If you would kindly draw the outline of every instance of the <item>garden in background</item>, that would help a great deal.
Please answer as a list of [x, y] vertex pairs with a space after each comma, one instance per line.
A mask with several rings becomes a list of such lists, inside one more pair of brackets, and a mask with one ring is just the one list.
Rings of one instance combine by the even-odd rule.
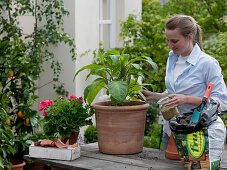
[[[61, 42], [68, 44], [73, 61], [76, 57], [74, 40], [68, 34], [64, 32], [63, 23], [63, 16], [69, 15], [69, 12], [64, 8], [62, 0], [46, 0], [45, 3], [37, 4], [37, 0], [33, 5], [30, 1], [14, 1], [12, 5], [10, 1], [2, 1], [0, 4], [0, 68], [1, 72], [0, 79], [0, 129], [1, 133], [0, 138], [1, 143], [0, 152], [0, 167], [10, 167], [10, 160], [24, 155], [28, 153], [28, 147], [33, 140], [47, 137], [41, 133], [35, 133], [34, 129], [36, 128], [42, 131], [42, 127], [39, 120], [42, 119], [32, 107], [38, 96], [34, 95], [37, 89], [36, 81], [43, 70], [42, 65], [45, 61], [49, 62], [50, 66], [53, 70], [53, 77], [54, 87], [59, 95], [68, 96], [67, 91], [64, 90], [64, 84], [59, 82], [59, 76], [61, 73], [61, 63], [54, 59], [54, 54], [47, 48], [52, 44], [57, 44]], [[163, 5], [157, 0], [143, 0], [141, 16], [131, 15], [126, 21], [122, 21], [122, 26], [120, 35], [124, 43], [124, 53], [133, 56], [146, 56], [151, 58], [158, 66], [158, 72], [152, 71], [150, 72], [155, 75], [153, 79], [145, 78], [143, 84], [153, 84], [146, 87], [150, 90], [156, 92], [163, 92], [165, 89], [164, 79], [165, 71], [165, 66], [169, 51], [165, 37], [164, 30], [165, 21], [172, 15], [180, 13], [193, 16], [203, 30], [203, 39], [204, 51], [214, 57], [219, 61], [221, 67], [225, 82], [227, 82], [227, 55], [226, 51], [227, 47], [227, 16], [225, 6], [225, 0], [171, 0]], [[161, 127], [158, 123], [159, 110], [158, 105], [150, 102], [151, 106], [147, 112], [147, 117], [145, 133], [146, 137], [144, 143], [144, 147], [160, 148], [160, 143]], [[35, 18], [34, 32], [29, 35], [24, 35], [17, 24], [17, 16], [31, 13]], [[85, 133], [86, 143], [97, 141], [97, 133], [95, 127], [91, 126]], [[227, 116], [221, 115], [223, 120], [227, 126]], [[144, 64], [144, 70], [148, 71], [152, 69]], [[41, 22], [42, 27], [38, 27]]]

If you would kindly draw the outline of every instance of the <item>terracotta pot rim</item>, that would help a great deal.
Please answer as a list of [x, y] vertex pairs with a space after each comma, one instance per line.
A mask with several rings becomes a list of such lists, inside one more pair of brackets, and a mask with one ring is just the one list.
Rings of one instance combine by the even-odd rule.
[[[25, 161], [21, 160], [12, 160], [11, 163], [15, 163], [14, 162], [19, 164], [13, 164], [12, 167], [16, 168], [17, 167], [21, 167], [25, 166], [26, 162], [25, 164]], [[19, 162], [21, 163], [18, 163]]]
[[128, 102], [133, 105], [128, 106], [110, 106], [111, 103], [113, 103], [109, 100], [106, 101], [98, 102], [97, 102], [93, 104], [92, 103], [92, 107], [95, 109], [106, 110], [116, 110], [114, 111], [119, 110], [140, 110], [147, 109], [149, 106], [149, 104], [143, 101], [130, 101]]

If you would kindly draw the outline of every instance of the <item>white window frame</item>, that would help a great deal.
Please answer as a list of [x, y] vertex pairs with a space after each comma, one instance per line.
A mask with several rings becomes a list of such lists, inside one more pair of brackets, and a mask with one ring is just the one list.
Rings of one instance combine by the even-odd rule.
[[[99, 41], [102, 41], [102, 43], [104, 39], [103, 34], [103, 26], [105, 25], [109, 25], [110, 31], [109, 30], [109, 35], [104, 35], [109, 37], [109, 43], [108, 41], [109, 47], [110, 48], [115, 48], [116, 46], [116, 14], [116, 0], [107, 0], [109, 5], [109, 19], [105, 20], [103, 18], [103, 0], [99, 0]], [[108, 42], [103, 42], [106, 43]]]

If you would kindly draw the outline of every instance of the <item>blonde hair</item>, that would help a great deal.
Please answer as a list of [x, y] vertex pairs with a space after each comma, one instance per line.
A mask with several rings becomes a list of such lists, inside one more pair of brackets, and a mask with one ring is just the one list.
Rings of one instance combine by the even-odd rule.
[[166, 21], [165, 28], [169, 30], [173, 30], [178, 29], [180, 32], [182, 36], [187, 37], [191, 32], [193, 35], [193, 44], [194, 46], [196, 42], [198, 44], [201, 50], [203, 50], [202, 41], [202, 31], [200, 27], [195, 20], [195, 19], [190, 16], [179, 14], [178, 14]]

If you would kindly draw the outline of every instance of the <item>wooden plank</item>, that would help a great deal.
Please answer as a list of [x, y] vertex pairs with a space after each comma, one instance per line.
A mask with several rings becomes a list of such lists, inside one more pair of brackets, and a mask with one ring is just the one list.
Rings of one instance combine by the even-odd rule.
[[46, 164], [49, 164], [53, 166], [71, 169], [77, 169], [81, 170], [81, 169], [112, 170], [125, 170], [129, 169], [141, 170], [147, 169], [171, 170], [176, 168], [180, 170], [181, 169], [183, 170], [184, 168], [180, 161], [169, 160], [164, 157], [164, 152], [159, 150], [155, 149], [144, 148], [143, 152], [137, 154], [129, 155], [114, 155], [104, 154], [99, 152], [97, 144], [91, 144], [87, 145], [81, 145], [81, 157], [75, 160], [71, 161], [66, 161], [46, 159], [32, 158], [28, 155], [24, 156], [25, 159], [34, 161]]

